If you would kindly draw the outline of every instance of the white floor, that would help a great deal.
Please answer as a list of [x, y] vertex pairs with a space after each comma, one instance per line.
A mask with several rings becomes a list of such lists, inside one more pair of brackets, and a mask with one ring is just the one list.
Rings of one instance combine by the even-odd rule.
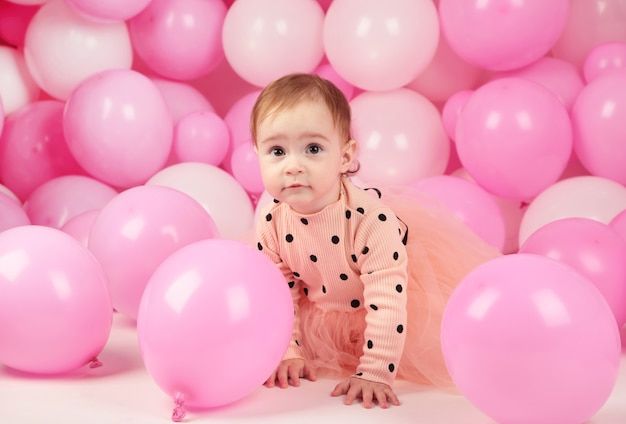
[[[100, 368], [90, 369], [86, 367], [69, 376], [50, 378], [35, 377], [0, 368], [0, 423], [16, 424], [35, 423], [144, 424], [172, 423], [173, 401], [157, 387], [145, 369], [138, 348], [135, 327], [116, 314], [110, 339], [99, 357], [103, 364]], [[243, 400], [233, 405], [210, 411], [188, 411], [183, 421], [187, 423], [323, 423], [327, 424], [348, 422], [371, 423], [378, 422], [424, 424], [493, 424], [491, 420], [461, 396], [432, 391], [423, 391], [401, 381], [395, 386], [403, 404], [386, 410], [378, 408], [366, 410], [360, 405], [344, 406], [340, 400], [328, 396], [336, 381], [319, 379], [316, 383], [306, 382], [301, 387], [284, 390], [261, 387]], [[604, 406], [589, 422], [595, 424], [622, 424], [626, 422], [626, 354], [625, 350], [618, 384]]]

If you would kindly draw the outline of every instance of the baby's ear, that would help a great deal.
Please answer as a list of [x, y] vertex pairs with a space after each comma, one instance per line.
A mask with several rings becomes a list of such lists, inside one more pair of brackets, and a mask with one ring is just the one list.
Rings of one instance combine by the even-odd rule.
[[356, 157], [357, 151], [357, 145], [355, 140], [351, 139], [345, 143], [343, 147], [342, 158], [343, 159], [342, 164], [342, 173], [348, 172], [352, 165]]

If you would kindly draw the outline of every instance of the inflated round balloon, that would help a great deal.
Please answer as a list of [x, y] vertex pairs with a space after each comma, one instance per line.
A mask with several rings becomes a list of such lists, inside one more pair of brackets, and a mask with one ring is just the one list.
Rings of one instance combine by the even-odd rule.
[[161, 263], [151, 277], [141, 300], [137, 324], [137, 331], [140, 349], [147, 371], [162, 390], [174, 399], [177, 405], [172, 417], [176, 421], [181, 421], [186, 406], [208, 408], [230, 404], [244, 398], [260, 387], [279, 364], [290, 340], [293, 324], [293, 304], [287, 284], [277, 267], [255, 248], [233, 240], [210, 239], [193, 243], [179, 249]]
[[133, 70], [119, 69], [104, 71], [86, 79], [75, 89], [66, 104], [63, 122], [64, 131], [69, 148], [76, 160], [91, 176], [116, 187], [126, 188], [141, 184], [163, 167], [170, 153], [173, 135], [173, 120], [163, 95], [149, 78]]
[[85, 174], [72, 155], [67, 146], [63, 130], [63, 114], [65, 103], [55, 100], [40, 100], [26, 105], [6, 118], [5, 124], [0, 141], [0, 178], [21, 200], [25, 200], [37, 187], [53, 178], [64, 175], [77, 174]]
[[583, 75], [587, 83], [604, 74], [616, 70], [622, 70], [626, 69], [626, 42], [607, 42], [599, 45], [593, 48], [586, 57], [583, 66]]
[[100, 22], [115, 22], [128, 20], [136, 15], [149, 5], [152, 0], [109, 0], [105, 1], [97, 0], [65, 0], [67, 4], [79, 13], [90, 19]]
[[572, 150], [572, 130], [568, 111], [553, 93], [540, 84], [521, 78], [500, 78], [487, 83], [476, 89], [463, 107], [457, 121], [455, 140], [459, 159], [467, 171], [478, 184], [492, 193], [510, 199], [529, 201], [558, 179], [568, 163]]
[[297, 72], [311, 72], [317, 67], [324, 55], [323, 35], [324, 13], [320, 5], [316, 2], [308, 0], [275, 0], [268, 2], [253, 0], [236, 0], [228, 10], [223, 27], [223, 45], [226, 58], [236, 73], [251, 84], [261, 87], [286, 74]]
[[5, 114], [9, 114], [36, 100], [40, 93], [40, 89], [31, 75], [26, 64], [23, 54], [15, 48], [0, 45], [0, 68], [2, 71], [0, 74], [0, 93]]
[[519, 252], [539, 254], [562, 262], [570, 266], [587, 278], [595, 285], [606, 300], [612, 310], [619, 328], [626, 322], [626, 261], [626, 242], [608, 225], [588, 218], [572, 217], [553, 221], [541, 227], [531, 234], [520, 247]]
[[414, 80], [432, 61], [437, 48], [440, 28], [436, 7], [431, 0], [390, 0], [386, 1], [334, 0], [327, 10], [323, 29], [324, 49], [329, 62], [342, 77], [351, 84], [364, 90], [377, 91], [397, 89]]
[[180, 81], [169, 80], [152, 76], [151, 80], [159, 89], [163, 95], [170, 110], [174, 123], [178, 123], [180, 119], [190, 113], [202, 111], [214, 112], [213, 106], [201, 92], [190, 84]]
[[91, 177], [79, 175], [66, 175], [50, 179], [33, 190], [26, 199], [23, 206], [33, 224], [41, 225], [60, 229], [73, 217], [89, 210], [101, 208], [117, 195], [117, 191], [108, 185]]
[[222, 28], [227, 9], [222, 0], [152, 0], [144, 10], [129, 21], [130, 36], [137, 55], [155, 72], [167, 78], [179, 80], [190, 80], [209, 74], [224, 58], [222, 42]]
[[131, 188], [119, 194], [101, 208], [91, 227], [88, 242], [88, 247], [102, 265], [107, 276], [107, 281], [114, 308], [121, 313], [133, 320], [137, 319], [140, 300], [149, 278], [160, 263], [173, 252], [193, 242], [218, 236], [217, 229], [212, 219], [199, 203], [179, 190], [163, 186], [145, 185]]
[[456, 386], [468, 401], [498, 423], [525, 424], [584, 423], [608, 401], [619, 375], [621, 353], [620, 336], [612, 311], [604, 298], [591, 281], [566, 264], [540, 255], [519, 253], [500, 257], [483, 264], [469, 273], [451, 295], [443, 315], [441, 338], [445, 362]]
[[101, 209], [92, 209], [77, 214], [68, 220], [60, 229], [64, 232], [70, 235], [80, 242], [87, 249], [90, 232], [94, 221]]
[[611, 179], [622, 184], [626, 184], [626, 170], [623, 166], [626, 160], [626, 129], [623, 124], [626, 117], [626, 69], [618, 71], [614, 71], [590, 82], [582, 89], [573, 106], [571, 116], [572, 127], [574, 131], [574, 149], [577, 157], [590, 174]]
[[459, 116], [464, 105], [473, 93], [473, 90], [462, 90], [450, 96], [443, 105], [441, 113], [442, 123], [449, 138], [453, 141], [456, 133], [456, 127]]
[[30, 219], [19, 201], [4, 193], [5, 192], [0, 192], [0, 233], [5, 230], [11, 228], [31, 224]]
[[361, 165], [358, 176], [370, 185], [397, 185], [408, 184], [422, 178], [443, 174], [449, 159], [450, 142], [445, 133], [439, 111], [427, 98], [409, 89], [402, 88], [385, 92], [365, 92], [356, 96], [350, 101], [353, 117], [352, 126], [353, 136], [359, 144], [357, 159]]
[[231, 142], [222, 165], [225, 170], [232, 172], [231, 163], [231, 157], [235, 148], [242, 144], [253, 144], [250, 128], [250, 117], [254, 104], [262, 90], [255, 90], [238, 99], [228, 110], [224, 116], [224, 120], [229, 130], [231, 138]]
[[61, 100], [66, 100], [77, 85], [86, 78], [101, 71], [109, 69], [130, 69], [132, 64], [133, 50], [128, 30], [124, 22], [104, 24], [91, 21], [74, 12], [64, 1], [55, 0], [47, 3], [40, 8], [31, 20], [25, 36], [24, 53], [28, 68], [37, 84], [50, 95]]
[[443, 33], [453, 50], [463, 59], [476, 66], [494, 71], [511, 70], [525, 66], [539, 59], [551, 50], [563, 32], [568, 18], [570, 0], [555, 0], [548, 2], [541, 0], [528, 0], [521, 2], [514, 0], [499, 0], [483, 2], [473, 2], [465, 0], [440, 0], [438, 9]]
[[531, 201], [521, 221], [519, 233], [519, 244], [522, 245], [527, 238], [535, 231], [544, 225], [561, 218], [576, 217], [589, 218], [607, 224], [626, 208], [626, 187], [612, 180], [595, 176], [577, 176], [561, 180], [547, 188]]
[[72, 237], [57, 229], [35, 225], [28, 225], [8, 229], [0, 233], [0, 333], [0, 363], [21, 371], [39, 374], [61, 374], [73, 371], [89, 363], [98, 364], [97, 358], [109, 338], [113, 311], [106, 284], [106, 277], [101, 266], [91, 253]]
[[213, 219], [218, 229], [220, 237], [228, 239], [236, 239], [251, 228], [253, 224], [253, 207], [249, 195], [241, 185], [232, 175], [220, 168], [209, 164], [196, 162], [186, 162], [172, 165], [161, 170], [148, 180], [146, 184], [151, 185], [160, 185], [177, 189], [190, 196], [200, 203]]
[[183, 116], [177, 123], [175, 127], [172, 149], [176, 159], [180, 162], [202, 162], [217, 166], [221, 164], [225, 157], [230, 146], [230, 134], [227, 125], [221, 117], [215, 113], [210, 111], [195, 111]]
[[247, 192], [253, 195], [258, 195], [265, 190], [262, 179], [257, 155], [252, 144], [243, 143], [235, 148], [231, 157], [231, 164], [232, 174]]
[[626, 242], [626, 209], [619, 213], [612, 219], [607, 224]]

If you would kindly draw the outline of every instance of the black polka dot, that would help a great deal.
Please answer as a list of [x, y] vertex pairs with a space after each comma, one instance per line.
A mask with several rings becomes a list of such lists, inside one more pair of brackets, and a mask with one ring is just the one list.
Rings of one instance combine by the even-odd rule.
[[293, 272], [293, 275], [298, 278], [299, 276], [300, 278], [300, 274], [297, 272]]
[[396, 285], [396, 290], [399, 294], [400, 293], [403, 291], [403, 288], [401, 284], [397, 284], [399, 285]]
[[297, 346], [300, 346], [300, 344], [298, 340], [296, 338], [295, 343]]
[[373, 348], [373, 344], [372, 340], [368, 340], [367, 343], [367, 347], [368, 349], [372, 349]]
[[355, 263], [357, 262], [357, 258], [356, 255], [352, 254], [351, 257], [353, 262]]
[[340, 275], [340, 279], [344, 281], [345, 281], [349, 278], [348, 277], [346, 274], [342, 273]]
[[346, 210], [345, 217], [348, 219], [352, 218], [351, 217], [351, 212], [350, 210]]
[[401, 334], [404, 330], [404, 328], [402, 324], [398, 325], [396, 329], [399, 334]]
[[326, 288], [323, 284], [322, 289], [322, 291], [325, 295], [326, 291]]
[[387, 219], [386, 215], [381, 213], [381, 214], [378, 215], [378, 219], [383, 222], [387, 220]]
[[376, 311], [378, 310], [378, 306], [377, 306], [373, 304], [371, 304], [370, 307], [372, 310]]
[[366, 213], [365, 212], [365, 210], [361, 207], [360, 207], [356, 209], [357, 211], [358, 212], [362, 214]]
[[287, 234], [285, 238], [285, 240], [289, 243], [291, 243], [292, 242], [294, 238], [292, 234]]
[[308, 225], [308, 220], [305, 218], [301, 218], [300, 220], [304, 225]]
[[354, 375], [360, 377], [364, 374], [362, 372], [359, 372]]
[[318, 259], [315, 255], [310, 255], [310, 260], [313, 262], [317, 262], [317, 258]]
[[277, 199], [273, 199], [273, 202], [277, 204], [278, 202], [279, 204], [279, 200]]
[[272, 215], [268, 213], [265, 217], [266, 221], [268, 222], [272, 220]]
[[306, 297], [307, 295], [308, 297], [308, 288], [304, 288], [303, 291]]
[[399, 253], [398, 252], [394, 252], [393, 254], [393, 258], [394, 260], [398, 260], [399, 256]]
[[360, 305], [360, 301], [356, 299], [353, 299], [350, 304], [354, 308], [358, 308]]
[[261, 243], [259, 243], [261, 242], [257, 243], [257, 246], [258, 250], [261, 250], [259, 251], [263, 250], [263, 247]]
[[367, 254], [369, 251], [369, 247], [365, 246], [362, 251], [362, 254]]
[[290, 288], [293, 288], [295, 284], [295, 281], [289, 281], [288, 285], [289, 285]]
[[389, 371], [393, 373], [395, 369], [395, 365], [392, 363], [390, 363], [388, 367]]
[[338, 236], [334, 235], [336, 236], [332, 236], [331, 240], [333, 244], [338, 244], [340, 240]]

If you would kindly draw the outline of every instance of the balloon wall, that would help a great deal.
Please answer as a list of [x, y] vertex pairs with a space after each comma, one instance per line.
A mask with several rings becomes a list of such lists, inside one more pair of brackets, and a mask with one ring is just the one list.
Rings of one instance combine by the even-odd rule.
[[[33, 276], [51, 266], [40, 250], [55, 243], [52, 233], [40, 231], [39, 226], [74, 236], [76, 247], [63, 237], [61, 246], [77, 258], [63, 257], [62, 266], [69, 275], [73, 266], [94, 266], [74, 251], [79, 246], [101, 261], [102, 270], [90, 269], [95, 285], [102, 272], [117, 311], [136, 320], [144, 287], [165, 257], [202, 238], [248, 244], [259, 205], [267, 202], [248, 128], [249, 113], [262, 87], [274, 79], [291, 72], [316, 73], [334, 82], [345, 94], [353, 108], [353, 137], [358, 141], [359, 184], [369, 186], [408, 185], [431, 193], [484, 239], [508, 256], [535, 255], [561, 261], [601, 294], [597, 307], [614, 313], [616, 328], [626, 321], [625, 219], [626, 197], [626, 9], [625, 0], [491, 0], [167, 0], [0, 0], [0, 231], [33, 226], [38, 230], [9, 232], [3, 239], [0, 261], [0, 292], [5, 292], [15, 270], [4, 259], [22, 245], [32, 257]], [[549, 286], [561, 272], [539, 261], [530, 278], [538, 289], [549, 290], [580, 318], [566, 329], [567, 343], [588, 333], [610, 350], [612, 334], [599, 334], [576, 307], [587, 287], [574, 292]], [[471, 288], [466, 287], [450, 310], [449, 349], [460, 343], [458, 328], [500, 338], [491, 327], [473, 328], [467, 321]], [[97, 353], [97, 340], [81, 347], [90, 353], [70, 363], [25, 365], [37, 371], [82, 365]], [[496, 270], [504, 292], [523, 263], [501, 263]], [[580, 415], [587, 418], [601, 402], [612, 377], [607, 375], [595, 401]], [[161, 287], [181, 287], [164, 270], [156, 277]], [[16, 310], [4, 308], [0, 320], [22, 319]], [[159, 315], [157, 299], [143, 311], [146, 318]], [[0, 352], [19, 346], [0, 334]], [[202, 269], [203, 276], [222, 278], [225, 271]], [[503, 303], [532, 294], [529, 286], [521, 296], [505, 295]], [[179, 264], [194, 271], [194, 255]], [[467, 378], [462, 388], [471, 394], [477, 390]], [[478, 401], [489, 412], [495, 398]], [[153, 358], [166, 358], [153, 342]], [[551, 385], [561, 384], [561, 377], [553, 371]], [[108, 329], [103, 317], [98, 317], [100, 332]], [[504, 350], [495, 345], [489, 355], [496, 356]], [[493, 389], [484, 381], [483, 398]], [[50, 242], [34, 246], [34, 236]], [[607, 357], [592, 351], [586, 359]], [[226, 255], [227, 249], [215, 249], [214, 255]], [[586, 261], [593, 250], [593, 267]]]

